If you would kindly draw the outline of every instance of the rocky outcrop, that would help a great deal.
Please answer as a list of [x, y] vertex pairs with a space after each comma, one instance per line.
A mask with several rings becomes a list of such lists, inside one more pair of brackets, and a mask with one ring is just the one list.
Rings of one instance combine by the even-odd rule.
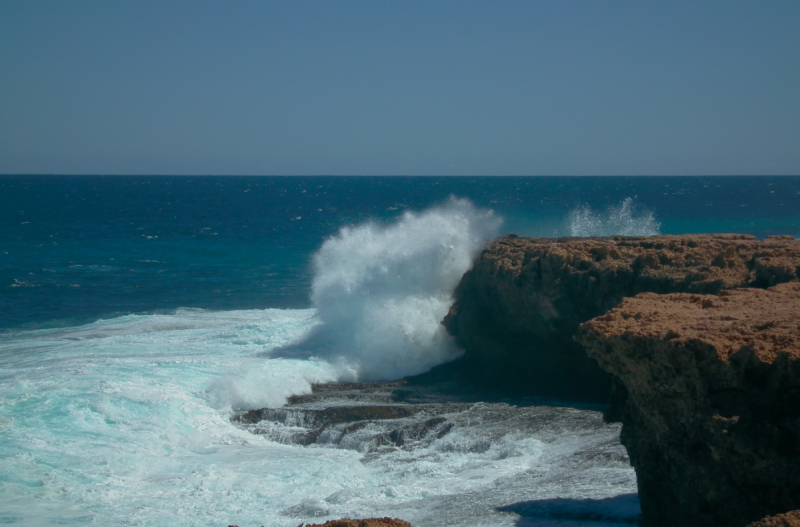
[[764, 287], [798, 279], [800, 272], [800, 242], [790, 237], [770, 237], [763, 241], [744, 235], [703, 235], [577, 239], [532, 239], [508, 235], [493, 242], [480, 256], [471, 270], [465, 274], [455, 292], [455, 302], [443, 323], [466, 353], [460, 365], [472, 378], [504, 387], [524, 385], [534, 394], [575, 399], [605, 401], [612, 381], [573, 339], [581, 323], [600, 315], [619, 304], [623, 299], [643, 292], [715, 294], [723, 290], [745, 286]]
[[[403, 520], [384, 517], [385, 518], [350, 519], [330, 520], [323, 524], [306, 524], [305, 527], [412, 527], [411, 524]], [[303, 527], [302, 523], [299, 527]]]
[[[718, 295], [644, 293], [624, 300], [619, 307], [582, 325], [577, 338], [602, 368], [616, 378], [614, 395], [607, 416], [623, 423], [621, 438], [636, 471], [644, 526], [744, 526], [763, 517], [800, 509], [800, 282], [780, 284], [769, 289], [743, 289], [720, 291]], [[755, 525], [796, 525], [795, 514], [765, 519]], [[791, 269], [783, 258], [779, 256], [779, 269]], [[756, 266], [750, 271], [758, 277]]]
[[800, 527], [800, 510], [797, 510], [782, 514], [768, 517], [756, 522], [751, 523], [746, 527]]

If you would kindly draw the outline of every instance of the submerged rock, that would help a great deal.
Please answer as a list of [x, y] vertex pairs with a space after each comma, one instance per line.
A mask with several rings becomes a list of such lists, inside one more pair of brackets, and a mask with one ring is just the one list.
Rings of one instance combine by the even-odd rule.
[[[644, 526], [743, 526], [760, 518], [800, 508], [800, 283], [786, 283], [767, 289], [736, 289], [715, 295], [646, 293], [623, 300], [619, 307], [582, 325], [578, 339], [603, 369], [615, 376], [615, 392], [606, 417], [623, 423], [621, 438], [636, 472]], [[756, 526], [797, 525], [795, 513], [752, 524]]]
[[[303, 522], [356, 515], [379, 494], [382, 514], [392, 513], [421, 524], [435, 525], [445, 517], [447, 525], [506, 525], [561, 520], [636, 522], [639, 512], [635, 489], [635, 476], [619, 438], [620, 425], [605, 423], [597, 405], [550, 406], [537, 399], [491, 400], [486, 394], [456, 386], [423, 386], [402, 382], [363, 384], [353, 383], [312, 385], [312, 393], [295, 396], [283, 408], [266, 408], [236, 414], [233, 418], [243, 429], [283, 444], [342, 449], [357, 455], [367, 472], [356, 471], [354, 480], [340, 483], [328, 493], [290, 501], [279, 515]], [[514, 521], [509, 515], [521, 516]], [[353, 460], [351, 453], [343, 458]]]
[[623, 299], [643, 292], [716, 294], [723, 290], [741, 287], [766, 287], [797, 279], [800, 274], [800, 242], [788, 236], [770, 237], [761, 242], [748, 235], [696, 235], [674, 236], [543, 239], [522, 238], [510, 234], [494, 241], [480, 256], [471, 270], [464, 275], [454, 294], [455, 301], [443, 324], [466, 353], [458, 364], [470, 379], [498, 386], [524, 386], [526, 393], [572, 399], [604, 401], [609, 394], [612, 378], [589, 359], [584, 348], [573, 339], [581, 323], [603, 314], [620, 303]]
[[[482, 392], [457, 392], [413, 385], [403, 381], [370, 384], [352, 383], [314, 385], [312, 393], [293, 397], [285, 406], [278, 408], [262, 408], [234, 414], [232, 420], [251, 432], [284, 444], [317, 445], [361, 451], [365, 454], [364, 461], [369, 461], [394, 452], [420, 452], [429, 448], [449, 451], [451, 441], [459, 446], [454, 449], [468, 453], [484, 453], [510, 435], [521, 434], [525, 437], [550, 437], [555, 431], [569, 429], [575, 433], [596, 431], [608, 427], [603, 422], [599, 405], [585, 405], [581, 408], [548, 405], [545, 401], [528, 399], [492, 401]], [[629, 466], [624, 450], [618, 443], [600, 448], [594, 454], [614, 466]]]

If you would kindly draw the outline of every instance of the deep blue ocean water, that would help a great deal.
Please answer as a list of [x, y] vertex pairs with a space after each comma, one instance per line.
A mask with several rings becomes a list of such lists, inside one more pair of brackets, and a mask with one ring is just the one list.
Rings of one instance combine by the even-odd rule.
[[762, 238], [773, 233], [800, 236], [800, 177], [144, 177], [0, 176], [0, 523], [17, 525], [288, 526], [340, 517], [397, 516], [415, 525], [514, 526], [619, 526], [635, 524], [638, 513], [635, 476], [619, 443], [619, 426], [604, 424], [597, 410], [529, 403], [481, 403], [447, 417], [457, 424], [447, 433], [397, 449], [377, 450], [368, 425], [354, 440], [302, 446], [284, 440], [303, 426], [274, 423], [258, 434], [230, 420], [238, 411], [283, 405], [291, 395], [308, 393], [315, 382], [392, 379], [424, 371], [461, 353], [439, 326], [457, 281], [489, 238], [510, 232], [533, 237], [737, 232]]
[[477, 206], [493, 209], [505, 221], [499, 232], [533, 236], [570, 235], [564, 224], [570, 212], [584, 206], [600, 213], [630, 197], [636, 206], [653, 214], [662, 234], [737, 232], [762, 238], [770, 234], [800, 235], [800, 177], [260, 177], [0, 176], [0, 329], [51, 323], [68, 324], [114, 315], [191, 307], [209, 309], [292, 308], [309, 307], [311, 276], [310, 257], [323, 241], [344, 226], [372, 220], [387, 222], [407, 211], [420, 211], [445, 201], [451, 195], [471, 200]]

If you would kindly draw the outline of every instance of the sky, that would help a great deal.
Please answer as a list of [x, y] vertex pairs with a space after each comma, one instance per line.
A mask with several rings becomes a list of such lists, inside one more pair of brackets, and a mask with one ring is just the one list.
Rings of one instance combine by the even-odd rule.
[[512, 1], [246, 1], [0, 1], [0, 174], [434, 175], [800, 175], [800, 1], [751, 1]]

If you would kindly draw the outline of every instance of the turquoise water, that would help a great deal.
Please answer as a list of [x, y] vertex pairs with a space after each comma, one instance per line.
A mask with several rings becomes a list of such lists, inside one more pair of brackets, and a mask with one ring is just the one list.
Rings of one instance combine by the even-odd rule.
[[308, 393], [315, 382], [390, 379], [424, 371], [461, 353], [438, 325], [449, 307], [451, 291], [488, 238], [507, 232], [536, 236], [730, 232], [800, 235], [800, 178], [434, 178], [0, 177], [0, 523], [23, 525], [289, 525], [344, 516], [400, 516], [418, 526], [447, 525], [629, 525], [637, 520], [636, 479], [623, 454], [616, 425], [605, 425], [596, 411], [564, 408], [550, 425], [521, 432], [518, 425], [488, 422], [488, 409], [477, 404], [465, 417], [471, 424], [418, 448], [369, 456], [363, 444], [301, 447], [254, 434], [229, 420], [236, 411], [282, 405], [290, 395]]

